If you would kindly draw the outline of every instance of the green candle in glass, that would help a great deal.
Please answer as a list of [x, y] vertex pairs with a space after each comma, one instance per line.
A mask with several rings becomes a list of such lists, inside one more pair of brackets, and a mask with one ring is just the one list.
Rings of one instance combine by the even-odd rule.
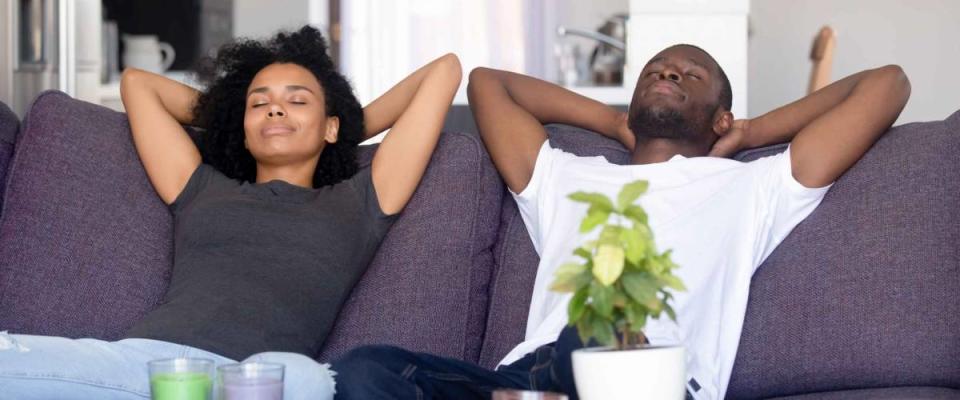
[[174, 359], [155, 360], [148, 363], [150, 374], [151, 400], [210, 400], [212, 396], [212, 381], [213, 361], [205, 359], [193, 359], [180, 358]]

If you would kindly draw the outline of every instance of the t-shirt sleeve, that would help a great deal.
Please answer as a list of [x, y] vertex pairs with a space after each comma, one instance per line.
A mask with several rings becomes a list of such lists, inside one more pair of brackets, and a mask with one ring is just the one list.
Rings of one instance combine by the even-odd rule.
[[365, 215], [369, 217], [371, 232], [378, 238], [382, 237], [393, 223], [398, 217], [399, 213], [388, 215], [384, 213], [380, 204], [372, 179], [371, 168], [367, 167], [359, 170], [348, 182], [358, 196]]
[[548, 139], [541, 145], [531, 178], [526, 187], [519, 193], [510, 192], [518, 205], [519, 211], [536, 250], [540, 255], [545, 232], [550, 232], [552, 219], [549, 214], [554, 210], [553, 203], [556, 199], [557, 193], [557, 182], [564, 174], [565, 167], [578, 156], [551, 147]]
[[763, 214], [758, 220], [762, 225], [759, 230], [757, 259], [754, 264], [754, 270], [758, 267], [800, 222], [810, 215], [819, 204], [832, 184], [817, 188], [808, 188], [795, 179], [792, 172], [791, 151], [789, 146], [783, 153], [763, 158], [753, 162], [759, 173], [757, 189], [758, 208]]
[[219, 179], [228, 179], [211, 166], [207, 164], [200, 164], [191, 175], [187, 183], [181, 192], [176, 198], [168, 207], [173, 214], [177, 214], [183, 210], [197, 198], [199, 194], [206, 190], [211, 184]]

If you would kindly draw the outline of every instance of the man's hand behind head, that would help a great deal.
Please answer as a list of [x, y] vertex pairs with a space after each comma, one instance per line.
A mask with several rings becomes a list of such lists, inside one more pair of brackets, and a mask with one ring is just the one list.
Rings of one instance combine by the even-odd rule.
[[715, 142], [710, 151], [709, 156], [714, 157], [731, 157], [739, 151], [748, 147], [748, 142], [750, 119], [739, 119], [734, 121], [730, 127], [726, 132], [720, 133], [720, 138]]

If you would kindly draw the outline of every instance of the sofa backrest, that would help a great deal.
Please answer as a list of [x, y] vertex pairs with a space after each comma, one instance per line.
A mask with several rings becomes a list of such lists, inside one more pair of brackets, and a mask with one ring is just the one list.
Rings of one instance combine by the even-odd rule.
[[[0, 101], [0, 210], [2, 210], [2, 201], [6, 185], [6, 178], [8, 166], [13, 154], [13, 151], [19, 129], [19, 119], [15, 113], [5, 104]], [[3, 211], [0, 211], [1, 216]]]
[[172, 224], [169, 213], [151, 186], [134, 149], [125, 115], [96, 105], [75, 100], [60, 92], [49, 91], [39, 95], [25, 116], [9, 170], [3, 215], [0, 219], [0, 327], [18, 333], [115, 339], [157, 302], [165, 291], [171, 263]]
[[[386, 344], [476, 362], [479, 356], [487, 312], [488, 288], [493, 262], [493, 245], [496, 238], [503, 184], [478, 137], [472, 134], [447, 132], [443, 134], [424, 177], [415, 194], [382, 243], [374, 260], [344, 306], [319, 358], [328, 362], [357, 346], [368, 344]], [[359, 158], [362, 165], [369, 165], [375, 146], [364, 148]]]
[[[891, 129], [867, 154], [834, 184], [819, 207], [791, 233], [763, 264], [754, 276], [741, 341], [727, 396], [731, 398], [763, 398], [830, 390], [898, 386], [937, 386], [960, 387], [960, 191], [960, 111], [945, 121], [906, 124]], [[780, 147], [750, 152], [741, 157], [749, 161], [784, 149]]]
[[[160, 301], [166, 289], [172, 263], [172, 218], [151, 186], [132, 143], [126, 115], [74, 99], [60, 92], [47, 92], [39, 96], [26, 116], [11, 168], [7, 211], [0, 220], [0, 329], [18, 333], [115, 339]], [[321, 355], [327, 360], [362, 343], [388, 343], [474, 361], [479, 354], [486, 311], [488, 284], [503, 185], [477, 137], [460, 133], [443, 134], [419, 188], [384, 240], [370, 268], [347, 301]], [[374, 147], [360, 149], [361, 164], [369, 165]]]

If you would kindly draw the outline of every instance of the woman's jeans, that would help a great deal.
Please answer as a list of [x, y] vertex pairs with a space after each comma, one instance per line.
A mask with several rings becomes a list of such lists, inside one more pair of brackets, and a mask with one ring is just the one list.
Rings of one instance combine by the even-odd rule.
[[[150, 398], [150, 392], [147, 362], [156, 359], [184, 357], [211, 359], [218, 366], [236, 361], [209, 352], [183, 345], [148, 339], [127, 339], [111, 342], [94, 339], [72, 339], [57, 337], [10, 334], [0, 331], [0, 397], [12, 399], [140, 399]], [[332, 399], [334, 391], [334, 380], [328, 366], [296, 353], [268, 352], [254, 355], [244, 360], [281, 363], [285, 365], [284, 399]]]

